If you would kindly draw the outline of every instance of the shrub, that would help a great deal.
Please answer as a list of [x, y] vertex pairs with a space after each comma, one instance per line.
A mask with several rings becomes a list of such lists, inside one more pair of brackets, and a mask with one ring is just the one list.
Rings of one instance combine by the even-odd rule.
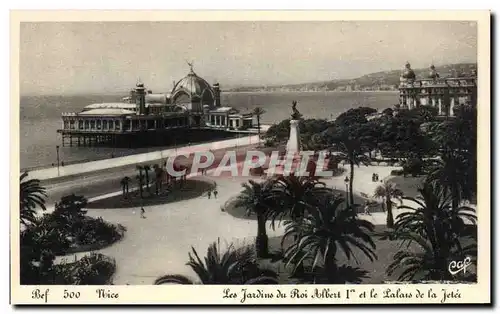
[[401, 169], [395, 169], [397, 170], [392, 170], [390, 174], [393, 176], [400, 176], [404, 174], [404, 171]]
[[126, 228], [120, 224], [116, 225], [104, 221], [101, 217], [97, 218], [86, 217], [82, 222], [76, 224], [72, 235], [75, 240], [74, 244], [79, 246], [83, 245], [100, 244], [110, 244], [119, 240], [123, 237]]
[[82, 258], [76, 262], [57, 265], [57, 279], [56, 284], [75, 285], [108, 285], [112, 284], [112, 277], [116, 270], [116, 263], [114, 259], [99, 253], [91, 253], [91, 254]]
[[409, 158], [404, 162], [403, 167], [403, 175], [411, 174], [414, 178], [415, 176], [423, 174], [423, 161], [419, 158], [412, 157], [414, 158]]
[[275, 141], [272, 139], [269, 138], [264, 141], [264, 146], [267, 147], [274, 147], [275, 145]]

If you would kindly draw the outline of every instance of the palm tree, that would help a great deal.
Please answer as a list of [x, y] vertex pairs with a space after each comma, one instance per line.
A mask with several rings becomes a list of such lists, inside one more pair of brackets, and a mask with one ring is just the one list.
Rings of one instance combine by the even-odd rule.
[[151, 169], [152, 168], [148, 165], [144, 165], [143, 168], [145, 174], [146, 188], [149, 194], [150, 193], [150, 189], [149, 182], [150, 184], [149, 177], [149, 172]]
[[126, 198], [129, 192], [129, 186], [130, 178], [127, 176], [125, 176], [120, 182], [120, 183], [122, 187], [122, 192], [125, 198]]
[[143, 194], [144, 178], [143, 171], [142, 173], [143, 167], [139, 165], [137, 165], [136, 168], [139, 172], [139, 173], [136, 177], [136, 178], [138, 181], [140, 196], [142, 198], [143, 198]]
[[437, 161], [437, 165], [431, 170], [428, 176], [428, 179], [437, 182], [451, 193], [452, 199], [452, 208], [457, 209], [461, 200], [471, 198], [475, 183], [470, 180], [472, 175], [470, 170], [471, 168], [468, 160], [461, 155], [448, 152], [446, 152], [441, 155], [441, 159]]
[[318, 276], [327, 276], [321, 279], [329, 283], [335, 283], [358, 282], [359, 271], [349, 272], [348, 276], [345, 268], [339, 268], [337, 258], [339, 251], [343, 253], [348, 260], [353, 259], [357, 261], [353, 248], [358, 249], [372, 261], [377, 258], [375, 251], [375, 244], [368, 233], [374, 231], [374, 225], [368, 221], [357, 218], [356, 211], [351, 207], [340, 206], [345, 200], [341, 197], [331, 194], [327, 197], [323, 198], [316, 210], [310, 211], [308, 215], [300, 220], [286, 222], [285, 234], [282, 240], [282, 245], [286, 238], [291, 236], [298, 237], [291, 246], [286, 249], [284, 256], [288, 266], [293, 263], [295, 268], [307, 262], [309, 269], [314, 272], [319, 266], [322, 270]]
[[416, 204], [416, 208], [404, 205], [398, 207], [409, 211], [398, 215], [393, 234], [394, 239], [401, 241], [401, 246], [405, 245], [407, 247], [412, 243], [416, 244], [421, 248], [421, 252], [407, 251], [400, 251], [394, 257], [394, 261], [387, 269], [387, 273], [391, 276], [397, 269], [404, 268], [400, 276], [400, 280], [416, 279], [421, 280], [445, 280], [452, 279], [448, 269], [448, 263], [451, 258], [459, 258], [477, 254], [475, 243], [464, 246], [462, 242], [465, 237], [476, 238], [471, 229], [466, 227], [466, 222], [476, 224], [476, 216], [473, 208], [463, 206], [456, 209], [452, 207], [452, 196], [447, 189], [441, 186], [437, 182], [427, 181], [418, 190], [420, 195], [415, 198], [407, 197], [402, 198]]
[[143, 173], [144, 167], [140, 165], [136, 165], [136, 170], [138, 170], [139, 174], [139, 176], [143, 176]]
[[[430, 129], [429, 133], [434, 142], [440, 147], [442, 163], [436, 170], [441, 169], [440, 173], [434, 173], [434, 179], [438, 179], [451, 190], [455, 190], [453, 194], [463, 193], [461, 197], [453, 197], [458, 200], [459, 198], [469, 199], [476, 193], [477, 173], [477, 110], [474, 106], [466, 105], [461, 105], [456, 107], [456, 117], [443, 122], [434, 124]], [[459, 186], [452, 187], [449, 183], [453, 183], [456, 178]], [[456, 202], [453, 206], [459, 206]]]
[[243, 190], [236, 199], [234, 206], [245, 208], [247, 215], [257, 214], [257, 224], [258, 230], [255, 244], [257, 255], [257, 257], [268, 257], [268, 237], [266, 231], [267, 212], [269, 208], [272, 185], [271, 180], [258, 183], [253, 180], [249, 180], [248, 182], [242, 184]]
[[162, 168], [157, 164], [156, 163], [153, 167], [153, 168], [155, 175], [155, 192], [157, 196], [162, 188], [162, 185], [164, 172], [163, 168]]
[[45, 203], [45, 199], [47, 196], [45, 188], [40, 185], [40, 180], [36, 179], [27, 179], [28, 175], [28, 172], [23, 172], [20, 177], [20, 223], [26, 226], [35, 222], [37, 213], [36, 212], [36, 208], [39, 207], [44, 211], [46, 210]]
[[261, 116], [265, 113], [265, 110], [260, 107], [255, 107], [253, 111], [253, 115], [257, 117], [257, 121], [258, 135], [259, 142], [260, 144], [261, 135], [260, 120]]
[[396, 187], [396, 184], [388, 182], [389, 181], [384, 181], [384, 183], [376, 187], [374, 193], [374, 197], [378, 198], [382, 198], [385, 203], [385, 205], [387, 212], [386, 224], [388, 228], [394, 228], [394, 220], [393, 215], [392, 206], [396, 204], [392, 201], [392, 198], [397, 198], [401, 200], [403, 193], [401, 190]]
[[[189, 262], [186, 264], [197, 274], [198, 278], [197, 283], [206, 284], [277, 284], [277, 274], [271, 270], [261, 269], [256, 262], [253, 249], [248, 246], [240, 248], [235, 248], [231, 244], [226, 251], [222, 252], [220, 246], [220, 239], [214, 242], [208, 247], [206, 256], [202, 262], [196, 250], [192, 247], [192, 254], [189, 252]], [[195, 282], [183, 275], [165, 275], [156, 279], [154, 285], [169, 284], [194, 284]]]
[[293, 220], [300, 220], [316, 205], [319, 198], [330, 193], [331, 189], [327, 188], [325, 184], [316, 178], [308, 176], [297, 176], [292, 173], [290, 176], [277, 176], [272, 182], [273, 187], [270, 193], [274, 204], [269, 213], [273, 227], [276, 220], [280, 220], [289, 217]]

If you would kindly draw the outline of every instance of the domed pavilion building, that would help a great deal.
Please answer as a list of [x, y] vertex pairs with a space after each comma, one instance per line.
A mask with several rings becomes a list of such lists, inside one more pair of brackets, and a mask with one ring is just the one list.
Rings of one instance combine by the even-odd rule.
[[[141, 135], [143, 139], [173, 135], [172, 130], [184, 129], [195, 130], [210, 130], [253, 133], [258, 131], [253, 129], [253, 113], [242, 113], [231, 107], [221, 105], [221, 93], [219, 84], [210, 85], [206, 80], [196, 74], [190, 63], [190, 70], [188, 74], [175, 83], [171, 93], [155, 94], [146, 88], [143, 83], [138, 83], [136, 87], [130, 91], [129, 96], [122, 98], [122, 102], [108, 103], [99, 103], [88, 105], [79, 113], [62, 113], [63, 127], [57, 131], [62, 134], [63, 146], [65, 139], [69, 139], [70, 147], [75, 136], [79, 147], [83, 139], [83, 145], [102, 142], [111, 142], [129, 135]], [[188, 136], [186, 132], [176, 134], [175, 136]]]

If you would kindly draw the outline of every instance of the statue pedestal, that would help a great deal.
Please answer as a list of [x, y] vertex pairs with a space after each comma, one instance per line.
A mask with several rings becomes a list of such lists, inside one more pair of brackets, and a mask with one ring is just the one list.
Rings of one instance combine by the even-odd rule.
[[[283, 175], [287, 176], [296, 173], [300, 168], [301, 159], [300, 152], [300, 148], [299, 124], [299, 120], [290, 120], [290, 132], [289, 139], [286, 146], [286, 151], [285, 155], [281, 158], [273, 171], [274, 175]], [[268, 173], [269, 169], [264, 172]]]
[[291, 154], [295, 155], [299, 153], [300, 149], [299, 125], [299, 120], [291, 120], [290, 123], [290, 133], [286, 148], [287, 154]]
[[277, 168], [275, 173], [282, 175], [290, 175], [296, 172], [299, 168], [301, 159], [300, 152], [299, 120], [290, 120], [290, 133], [286, 148], [286, 153]]

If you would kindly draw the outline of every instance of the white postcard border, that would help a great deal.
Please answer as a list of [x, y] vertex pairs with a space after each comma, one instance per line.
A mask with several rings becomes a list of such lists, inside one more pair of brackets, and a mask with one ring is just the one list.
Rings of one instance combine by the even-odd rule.
[[[226, 11], [115, 11], [93, 10], [90, 11], [11, 11], [11, 18], [11, 144], [10, 148], [11, 166], [10, 208], [11, 218], [11, 303], [16, 304], [241, 304], [241, 298], [224, 298], [224, 288], [241, 294], [242, 289], [255, 292], [259, 289], [266, 293], [275, 293], [279, 289], [286, 297], [247, 299], [244, 304], [305, 304], [416, 303], [441, 303], [442, 289], [459, 291], [460, 297], [453, 299], [451, 303], [491, 303], [490, 272], [491, 248], [490, 156], [490, 11], [231, 11], [231, 15]], [[374, 285], [338, 285], [322, 286], [318, 285], [244, 286], [177, 286], [23, 286], [19, 285], [19, 211], [18, 207], [19, 181], [19, 25], [20, 21], [167, 21], [170, 20], [184, 21], [245, 20], [327, 21], [332, 20], [465, 20], [478, 23], [478, 68], [479, 78], [478, 103], [484, 103], [478, 109], [478, 146], [480, 158], [478, 165], [478, 280], [477, 284]], [[315, 289], [323, 288], [342, 293], [341, 298], [312, 298]], [[409, 298], [386, 298], [380, 297], [387, 288], [395, 292], [399, 288], [402, 294], [413, 293]], [[101, 299], [96, 297], [96, 289], [104, 289], [118, 294], [118, 298]], [[291, 298], [292, 289], [307, 290], [308, 298]], [[48, 298], [33, 299], [35, 289], [42, 293], [49, 288]], [[81, 293], [79, 299], [64, 298], [65, 291]], [[376, 292], [378, 297], [358, 297], [363, 291], [366, 296]], [[348, 300], [346, 294], [353, 289]], [[436, 293], [437, 297], [432, 297], [432, 293]]]

